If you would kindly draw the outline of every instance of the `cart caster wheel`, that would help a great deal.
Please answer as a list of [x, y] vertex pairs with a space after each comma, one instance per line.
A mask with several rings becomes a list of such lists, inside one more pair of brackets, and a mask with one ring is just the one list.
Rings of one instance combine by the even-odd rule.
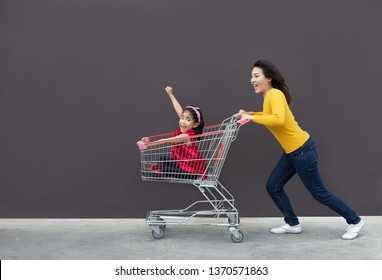
[[164, 219], [159, 217], [158, 219], [157, 217], [157, 221], [163, 222], [165, 224], [158, 225], [160, 229], [165, 230], [166, 226], [165, 221]]
[[239, 236], [237, 239], [234, 234], [231, 234], [231, 238], [234, 243], [240, 243], [242, 242], [244, 238], [244, 234], [239, 230], [238, 231]]
[[160, 226], [158, 230], [159, 233], [158, 233], [154, 230], [152, 230], [152, 234], [154, 238], [159, 239], [163, 238], [164, 234], [164, 231]]
[[[234, 220], [233, 222], [229, 217], [228, 219], [228, 223], [231, 224], [235, 224]], [[240, 224], [240, 217], [237, 217], [237, 224]]]
[[159, 228], [163, 230], [165, 230], [166, 226], [167, 225], [159, 225]]

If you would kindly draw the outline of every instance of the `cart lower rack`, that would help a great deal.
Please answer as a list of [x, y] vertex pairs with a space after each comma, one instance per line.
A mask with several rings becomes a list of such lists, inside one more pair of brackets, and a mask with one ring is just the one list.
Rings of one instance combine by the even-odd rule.
[[[205, 199], [196, 201], [183, 209], [165, 210], [152, 210], [147, 213], [146, 222], [152, 229], [152, 235], [158, 239], [163, 238], [166, 226], [171, 224], [205, 224], [207, 220], [208, 224], [228, 227], [231, 234], [232, 241], [236, 243], [242, 242], [244, 235], [239, 229], [240, 220], [238, 211], [234, 204], [234, 197], [221, 183], [218, 179], [231, 144], [236, 138], [240, 127], [249, 121], [245, 119], [239, 120], [234, 116], [224, 120], [221, 124], [205, 127], [203, 134], [190, 137], [190, 142], [174, 144], [165, 140], [173, 135], [169, 133], [142, 138], [146, 144], [140, 145], [141, 161], [141, 172], [142, 180], [149, 181], [190, 184], [198, 188]], [[149, 143], [156, 143], [154, 146]]]

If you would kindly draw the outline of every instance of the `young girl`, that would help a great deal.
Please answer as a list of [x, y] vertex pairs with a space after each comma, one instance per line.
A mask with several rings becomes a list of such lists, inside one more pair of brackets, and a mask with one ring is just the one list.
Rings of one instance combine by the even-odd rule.
[[161, 157], [160, 161], [157, 166], [153, 166], [153, 169], [158, 172], [152, 172], [148, 175], [157, 177], [168, 176], [186, 179], [197, 179], [199, 176], [204, 174], [206, 169], [206, 164], [195, 142], [197, 138], [192, 136], [203, 133], [204, 121], [200, 108], [193, 106], [188, 106], [183, 109], [182, 107], [175, 97], [173, 91], [172, 87], [167, 86], [165, 89], [179, 118], [179, 128], [174, 132], [173, 137], [163, 139], [151, 142], [138, 141], [137, 145], [144, 145], [150, 148], [151, 147], [167, 144], [173, 144], [170, 156], [166, 157]]
[[348, 240], [356, 238], [364, 223], [354, 210], [347, 205], [341, 198], [330, 192], [322, 181], [318, 168], [318, 160], [317, 147], [314, 141], [309, 134], [298, 125], [289, 106], [291, 99], [290, 91], [280, 71], [271, 62], [264, 60], [259, 60], [254, 65], [251, 75], [251, 83], [255, 92], [263, 96], [263, 112], [248, 112], [244, 110], [240, 110], [238, 114], [243, 118], [249, 119], [256, 123], [266, 126], [279, 142], [284, 150], [284, 152], [272, 172], [266, 185], [267, 191], [284, 216], [285, 224], [279, 227], [272, 228], [271, 232], [275, 234], [298, 233], [302, 231], [299, 221], [294, 211], [290, 201], [284, 189], [285, 184], [297, 173], [305, 186], [315, 200], [331, 209], [346, 219], [346, 221], [349, 225], [346, 232], [342, 236], [342, 238]]

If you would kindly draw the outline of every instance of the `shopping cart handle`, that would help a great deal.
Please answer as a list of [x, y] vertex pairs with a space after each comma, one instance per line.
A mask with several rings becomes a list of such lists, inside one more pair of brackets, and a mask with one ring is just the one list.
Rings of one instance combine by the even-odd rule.
[[241, 124], [239, 125], [244, 125], [248, 123], [250, 120], [248, 118], [244, 118], [237, 121], [237, 123]]
[[247, 124], [250, 120], [247, 118], [241, 118], [241, 114], [236, 114], [232, 116], [237, 120], [237, 122], [238, 124], [243, 125]]

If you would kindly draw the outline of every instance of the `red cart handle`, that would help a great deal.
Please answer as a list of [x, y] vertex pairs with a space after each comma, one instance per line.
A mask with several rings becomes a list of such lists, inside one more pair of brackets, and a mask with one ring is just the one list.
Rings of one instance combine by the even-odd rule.
[[248, 123], [250, 120], [247, 118], [240, 119], [240, 115], [238, 114], [236, 114], [232, 116], [239, 120], [236, 122], [240, 124], [240, 125], [244, 125]]

